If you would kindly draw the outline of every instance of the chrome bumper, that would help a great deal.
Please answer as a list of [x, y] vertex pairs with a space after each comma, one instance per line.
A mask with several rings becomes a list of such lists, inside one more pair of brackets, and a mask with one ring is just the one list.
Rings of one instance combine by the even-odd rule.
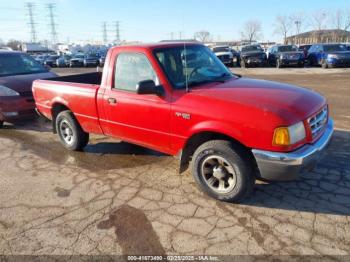
[[283, 153], [253, 149], [252, 152], [256, 160], [260, 173], [261, 178], [268, 180], [285, 181], [296, 179], [301, 172], [305, 170], [309, 170], [314, 167], [321, 155], [321, 154], [330, 142], [334, 129], [334, 122], [330, 118], [323, 134], [314, 144], [307, 144], [293, 152]]

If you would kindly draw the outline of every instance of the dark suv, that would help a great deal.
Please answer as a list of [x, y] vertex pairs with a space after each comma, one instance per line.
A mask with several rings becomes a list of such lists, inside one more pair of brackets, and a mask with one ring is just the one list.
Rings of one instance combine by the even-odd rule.
[[293, 66], [304, 67], [305, 57], [303, 52], [302, 51], [298, 51], [297, 47], [293, 45], [280, 45], [276, 46], [270, 47], [268, 59], [269, 65], [274, 66], [278, 68], [280, 68], [284, 66]]
[[264, 51], [260, 45], [248, 45], [242, 47], [240, 53], [240, 57], [239, 62], [242, 68], [253, 66], [266, 66], [267, 64], [267, 57]]

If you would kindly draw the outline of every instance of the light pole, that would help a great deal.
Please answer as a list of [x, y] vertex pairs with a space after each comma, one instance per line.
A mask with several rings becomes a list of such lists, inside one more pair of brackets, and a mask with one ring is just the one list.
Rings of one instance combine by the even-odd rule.
[[299, 20], [297, 20], [295, 21], [296, 29], [295, 43], [295, 45], [297, 41], [297, 37], [300, 33], [301, 21]]

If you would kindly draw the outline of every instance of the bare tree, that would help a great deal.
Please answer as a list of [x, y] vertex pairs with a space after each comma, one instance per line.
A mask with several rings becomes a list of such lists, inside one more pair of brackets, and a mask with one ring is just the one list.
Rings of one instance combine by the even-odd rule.
[[327, 20], [328, 16], [325, 10], [320, 10], [316, 12], [312, 15], [313, 28], [314, 26], [315, 30], [322, 30], [326, 28], [325, 23]]
[[20, 50], [20, 48], [21, 42], [17, 40], [9, 40], [6, 45], [12, 49], [13, 50]]
[[275, 32], [276, 34], [280, 34], [283, 38], [284, 39], [284, 43], [286, 44], [286, 40], [289, 32], [291, 31], [292, 27], [292, 19], [288, 16], [284, 15], [280, 15], [276, 17], [275, 22]]
[[252, 40], [256, 40], [259, 38], [262, 31], [262, 29], [261, 22], [257, 20], [249, 20], [243, 25], [243, 29], [241, 32], [242, 37], [244, 40], [248, 40], [250, 44], [254, 41]]
[[333, 41], [343, 41], [344, 33], [342, 30], [347, 31], [350, 27], [350, 10], [344, 11], [346, 10], [338, 9], [334, 11], [334, 12], [332, 15], [332, 23], [335, 29], [337, 29], [333, 36]]
[[201, 42], [206, 43], [204, 42], [209, 42], [211, 40], [211, 36], [210, 32], [203, 30], [201, 31], [199, 31], [194, 34], [195, 39]]
[[350, 10], [344, 11], [346, 10], [343, 10], [339, 9], [335, 11], [332, 18], [333, 18], [333, 25], [336, 29], [341, 30], [348, 30], [350, 27]]

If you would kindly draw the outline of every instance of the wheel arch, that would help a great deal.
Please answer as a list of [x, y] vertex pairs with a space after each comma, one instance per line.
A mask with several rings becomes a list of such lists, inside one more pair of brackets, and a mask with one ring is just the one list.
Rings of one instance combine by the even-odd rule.
[[208, 141], [213, 140], [225, 140], [229, 141], [243, 149], [246, 150], [249, 155], [254, 158], [249, 148], [237, 139], [225, 133], [211, 130], [202, 130], [191, 135], [187, 140], [184, 145], [184, 146], [180, 152], [180, 164], [179, 173], [182, 173], [187, 170], [192, 157], [196, 149], [202, 144]]

